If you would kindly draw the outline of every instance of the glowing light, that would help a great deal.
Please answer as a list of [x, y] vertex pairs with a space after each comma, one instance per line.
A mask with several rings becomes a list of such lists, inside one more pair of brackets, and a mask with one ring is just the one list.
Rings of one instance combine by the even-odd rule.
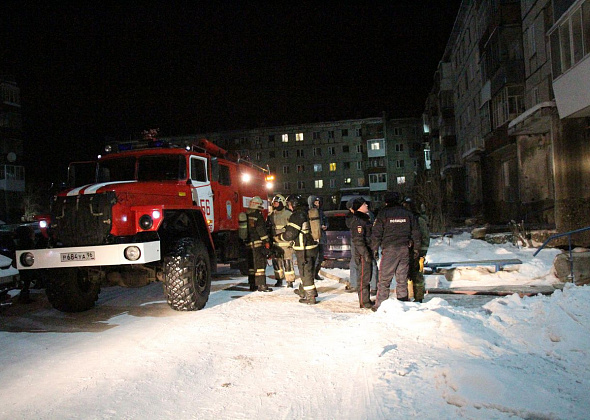
[[39, 222], [39, 227], [42, 229], [44, 229], [48, 227], [48, 225], [47, 221], [43, 220], [42, 220], [40, 221]]
[[155, 219], [159, 219], [161, 216], [161, 212], [158, 210], [154, 210], [152, 213], [152, 218]]
[[267, 182], [266, 184], [266, 188], [269, 190], [272, 190], [274, 186], [275, 185], [271, 182]]
[[242, 176], [242, 181], [246, 183], [249, 183], [251, 180], [251, 175], [248, 173], [243, 173]]

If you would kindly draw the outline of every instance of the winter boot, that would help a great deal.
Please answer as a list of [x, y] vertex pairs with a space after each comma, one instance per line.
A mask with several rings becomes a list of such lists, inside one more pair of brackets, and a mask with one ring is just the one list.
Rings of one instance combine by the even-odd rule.
[[287, 284], [287, 288], [293, 288], [294, 286], [293, 287], [293, 282], [289, 282], [288, 280]]
[[300, 303], [304, 303], [310, 305], [316, 304], [316, 298], [314, 294], [314, 290], [306, 290], [304, 295], [305, 296], [300, 299], [299, 300]]
[[273, 286], [276, 287], [282, 287], [283, 285], [283, 281], [282, 279], [278, 279], [275, 285]]
[[303, 290], [303, 286], [300, 282], [300, 284], [297, 290], [296, 288], [293, 292], [303, 298], [305, 295], [304, 288]]

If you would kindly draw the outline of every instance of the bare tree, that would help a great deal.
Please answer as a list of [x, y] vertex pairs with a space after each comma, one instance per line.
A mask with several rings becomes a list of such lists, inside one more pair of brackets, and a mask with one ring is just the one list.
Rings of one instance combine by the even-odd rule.
[[431, 232], [445, 232], [448, 228], [447, 217], [443, 211], [443, 192], [441, 186], [441, 178], [434, 170], [420, 174], [416, 177], [415, 190], [417, 204], [423, 204], [428, 218]]

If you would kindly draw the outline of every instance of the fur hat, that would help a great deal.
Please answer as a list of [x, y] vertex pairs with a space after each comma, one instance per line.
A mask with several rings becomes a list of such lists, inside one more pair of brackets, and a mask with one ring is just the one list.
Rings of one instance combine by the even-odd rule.
[[352, 204], [352, 209], [355, 211], [357, 211], [366, 201], [361, 197], [359, 197], [355, 199]]

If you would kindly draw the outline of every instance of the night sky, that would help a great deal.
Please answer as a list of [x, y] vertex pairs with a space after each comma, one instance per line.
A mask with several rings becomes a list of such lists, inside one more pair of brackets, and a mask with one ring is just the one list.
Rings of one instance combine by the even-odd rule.
[[185, 1], [148, 2], [149, 6], [136, 6], [124, 1], [110, 7], [83, 2], [78, 6], [61, 6], [55, 1], [45, 5], [25, 6], [29, 2], [5, 0], [0, 6], [0, 74], [13, 74], [21, 90], [28, 179], [63, 178], [67, 161], [93, 158], [101, 149], [106, 137], [124, 139], [150, 128], [159, 128], [163, 136], [212, 131], [379, 116], [384, 110], [391, 117], [420, 117], [461, 1], [371, 1], [367, 5], [352, 1], [330, 2], [315, 1], [290, 3], [219, 1], [213, 3]]

